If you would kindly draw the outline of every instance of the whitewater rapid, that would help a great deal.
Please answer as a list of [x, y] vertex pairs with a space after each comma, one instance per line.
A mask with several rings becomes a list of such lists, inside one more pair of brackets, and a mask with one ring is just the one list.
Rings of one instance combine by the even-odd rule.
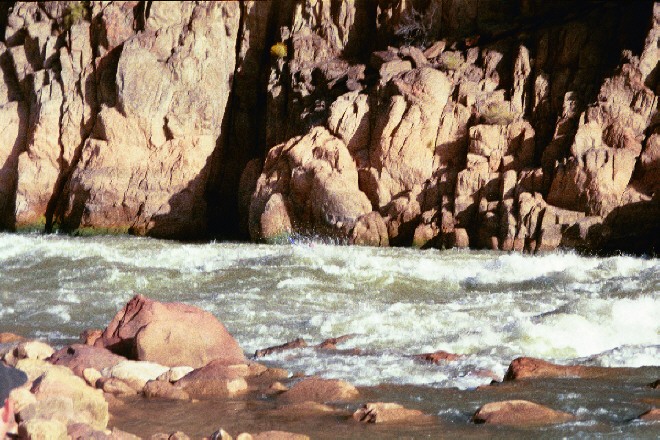
[[[216, 315], [234, 335], [246, 353], [301, 337], [312, 346], [327, 338], [350, 334], [355, 336], [342, 344], [340, 352], [322, 352], [310, 347], [271, 355], [264, 360], [294, 371], [345, 379], [362, 386], [387, 383], [469, 388], [501, 378], [511, 360], [520, 355], [539, 357], [561, 363], [577, 362], [605, 366], [660, 366], [660, 260], [621, 256], [603, 258], [582, 256], [567, 251], [538, 256], [487, 252], [396, 249], [337, 246], [302, 240], [290, 245], [264, 245], [225, 243], [190, 244], [133, 237], [82, 237], [0, 234], [0, 330], [46, 339], [59, 346], [75, 340], [86, 328], [103, 328], [122, 305], [138, 292], [162, 301], [180, 301], [196, 305]], [[436, 366], [416, 361], [411, 355], [439, 350], [465, 355], [458, 361]]]

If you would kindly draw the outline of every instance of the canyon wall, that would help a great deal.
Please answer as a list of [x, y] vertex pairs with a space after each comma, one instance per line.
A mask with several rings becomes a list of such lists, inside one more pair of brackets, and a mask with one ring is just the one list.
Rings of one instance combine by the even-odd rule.
[[294, 234], [322, 235], [357, 244], [543, 251], [560, 246], [593, 250], [654, 251], [660, 237], [660, 121], [658, 115], [658, 41], [660, 37], [660, 3], [651, 1], [431, 0], [275, 0], [223, 2], [57, 2], [17, 3], [0, 8], [0, 152], [0, 227], [9, 230], [40, 229], [73, 232], [121, 232], [177, 239], [229, 238], [271, 241]]

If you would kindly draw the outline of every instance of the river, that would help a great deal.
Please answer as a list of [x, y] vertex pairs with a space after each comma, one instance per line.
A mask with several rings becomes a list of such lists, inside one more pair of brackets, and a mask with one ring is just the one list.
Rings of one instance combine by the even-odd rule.
[[[634, 367], [660, 365], [660, 260], [625, 256], [587, 257], [569, 251], [536, 256], [477, 251], [449, 251], [339, 246], [301, 239], [287, 245], [261, 245], [240, 243], [184, 243], [132, 237], [84, 237], [0, 234], [0, 330], [43, 339], [58, 347], [76, 340], [83, 329], [102, 328], [131, 297], [139, 293], [161, 301], [179, 301], [200, 306], [220, 319], [247, 353], [301, 337], [312, 346], [326, 338], [354, 334], [336, 353], [304, 348], [264, 357], [265, 362], [294, 371], [342, 379], [363, 387], [411, 385], [425, 389], [449, 389], [468, 390], [502, 377], [511, 360], [523, 354], [562, 363]], [[416, 361], [410, 355], [440, 350], [465, 355], [460, 360], [439, 366]]]

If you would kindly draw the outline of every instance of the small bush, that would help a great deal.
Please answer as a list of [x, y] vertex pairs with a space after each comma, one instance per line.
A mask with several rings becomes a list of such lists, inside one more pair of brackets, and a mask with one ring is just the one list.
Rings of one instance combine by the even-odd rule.
[[287, 56], [288, 50], [286, 45], [282, 42], [278, 42], [273, 45], [270, 50], [271, 56], [278, 58], [284, 58]]
[[73, 25], [78, 23], [83, 20], [88, 18], [89, 2], [74, 2], [68, 6], [64, 13], [62, 21], [63, 28], [68, 31]]
[[463, 63], [463, 58], [459, 52], [454, 52], [450, 51], [442, 53], [439, 62], [439, 67], [443, 70], [458, 70]]
[[481, 117], [484, 123], [492, 125], [507, 125], [513, 122], [515, 118], [514, 113], [510, 110], [510, 106], [508, 102], [504, 101], [505, 102], [493, 102], [488, 104], [481, 114]]

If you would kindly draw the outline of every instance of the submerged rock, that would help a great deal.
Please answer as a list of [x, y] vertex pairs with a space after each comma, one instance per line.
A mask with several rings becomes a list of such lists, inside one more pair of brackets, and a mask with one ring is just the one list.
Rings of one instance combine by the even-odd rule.
[[433, 418], [419, 410], [408, 409], [399, 404], [391, 403], [375, 402], [377, 403], [367, 403], [353, 414], [353, 419], [359, 422], [366, 423], [392, 423], [408, 424], [429, 423]]
[[309, 401], [321, 403], [355, 400], [359, 395], [358, 390], [352, 385], [347, 382], [339, 380], [323, 379], [315, 377], [311, 377], [302, 380], [294, 385], [291, 389], [278, 396], [278, 401], [286, 403], [297, 403]]
[[103, 333], [101, 338], [95, 342], [95, 346], [105, 347], [116, 353], [131, 359], [155, 362], [169, 367], [185, 365], [196, 368], [201, 367], [213, 360], [219, 360], [227, 364], [240, 363], [246, 360], [238, 344], [228, 332], [222, 323], [211, 314], [196, 307], [180, 303], [162, 303], [137, 295], [115, 316]]
[[523, 400], [512, 400], [508, 401], [494, 402], [482, 406], [473, 416], [474, 423], [481, 423], [501, 425], [537, 425], [563, 423], [575, 418], [573, 415], [559, 411], [531, 402]]
[[294, 340], [280, 345], [258, 350], [254, 353], [254, 358], [258, 358], [270, 355], [271, 354], [299, 348], [304, 348], [308, 346], [305, 340], [301, 338], [298, 338]]
[[525, 357], [514, 359], [510, 365], [504, 377], [505, 381], [515, 380], [545, 378], [573, 377], [578, 378], [583, 378], [602, 377], [617, 373], [619, 371], [627, 369], [584, 366], [567, 366], [554, 364], [540, 359]]

